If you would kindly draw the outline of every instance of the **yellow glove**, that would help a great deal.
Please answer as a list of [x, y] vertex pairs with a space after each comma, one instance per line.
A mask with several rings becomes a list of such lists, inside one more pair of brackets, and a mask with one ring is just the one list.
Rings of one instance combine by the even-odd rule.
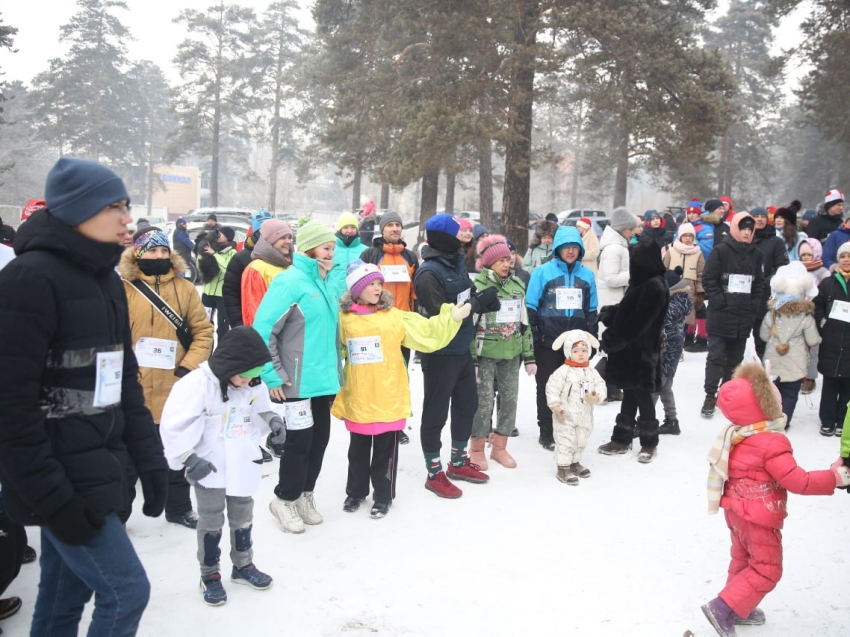
[[457, 322], [461, 322], [470, 315], [471, 311], [471, 306], [467, 301], [459, 305], [455, 305], [451, 310], [450, 313], [453, 320]]

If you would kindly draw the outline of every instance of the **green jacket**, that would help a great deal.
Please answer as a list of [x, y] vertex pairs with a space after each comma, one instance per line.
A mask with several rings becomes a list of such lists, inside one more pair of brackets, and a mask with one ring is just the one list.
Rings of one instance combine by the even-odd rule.
[[295, 253], [292, 266], [274, 278], [256, 312], [253, 326], [269, 347], [272, 362], [266, 364], [261, 375], [263, 382], [271, 389], [289, 382], [283, 389], [287, 398], [309, 398], [334, 395], [339, 392], [342, 381], [341, 351], [339, 332], [339, 298], [328, 276], [325, 280], [320, 277], [317, 261], [301, 253]]
[[[479, 357], [507, 360], [512, 359], [521, 354], [525, 364], [535, 363], [527, 312], [525, 304], [525, 286], [512, 270], [504, 283], [490, 268], [485, 268], [474, 278], [474, 286], [478, 292], [490, 287], [495, 287], [498, 291], [498, 296], [504, 306], [500, 312], [492, 312], [481, 316], [477, 322], [475, 336], [470, 348], [474, 361]], [[504, 321], [515, 317], [517, 320]], [[511, 304], [505, 302], [520, 302]]]
[[337, 295], [341, 297], [343, 293], [347, 291], [346, 280], [347, 270], [351, 261], [358, 259], [365, 249], [357, 234], [349, 246], [346, 246], [342, 238], [337, 233], [336, 246], [334, 252], [333, 263], [333, 267], [329, 275], [329, 280], [336, 290]]
[[218, 262], [219, 268], [219, 275], [214, 279], [209, 282], [204, 284], [203, 289], [203, 293], [210, 296], [216, 296], [221, 297], [225, 273], [230, 260], [236, 255], [236, 251], [231, 245], [225, 249], [212, 255], [202, 254], [198, 256], [198, 260], [204, 259], [213, 258]]

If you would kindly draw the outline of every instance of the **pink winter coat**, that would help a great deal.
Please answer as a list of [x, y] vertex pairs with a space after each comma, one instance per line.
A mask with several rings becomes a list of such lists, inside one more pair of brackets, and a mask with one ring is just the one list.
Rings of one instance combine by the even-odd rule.
[[732, 448], [729, 458], [729, 478], [726, 483], [720, 506], [737, 514], [751, 523], [770, 528], [781, 529], [787, 516], [786, 505], [788, 491], [802, 495], [831, 495], [835, 489], [835, 478], [831, 470], [806, 471], [798, 466], [794, 458], [790, 442], [784, 434], [776, 432], [766, 432], [749, 436]]

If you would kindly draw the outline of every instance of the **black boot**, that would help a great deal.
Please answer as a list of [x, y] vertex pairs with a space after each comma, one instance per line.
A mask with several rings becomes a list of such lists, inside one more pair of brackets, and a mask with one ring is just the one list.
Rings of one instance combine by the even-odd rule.
[[651, 463], [657, 453], [657, 448], [659, 440], [659, 424], [657, 419], [651, 419], [639, 418], [637, 423], [640, 434], [641, 449], [638, 455], [638, 461], [642, 463]]
[[663, 423], [659, 428], [658, 433], [662, 435], [680, 435], [679, 421], [676, 419], [666, 418]]
[[538, 441], [539, 443], [544, 449], [552, 451], [555, 447], [552, 428], [552, 424], [540, 424], [540, 435]]
[[598, 447], [598, 451], [605, 455], [615, 455], [624, 454], [632, 447], [633, 432], [635, 425], [634, 419], [628, 419], [619, 413], [615, 420], [616, 423], [612, 433], [611, 441]]

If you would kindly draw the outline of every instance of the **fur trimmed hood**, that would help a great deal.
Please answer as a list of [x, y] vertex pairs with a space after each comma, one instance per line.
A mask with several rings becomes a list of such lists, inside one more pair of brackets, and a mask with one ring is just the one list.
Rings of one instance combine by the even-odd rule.
[[[776, 313], [783, 316], [802, 314], [814, 315], [814, 311], [815, 307], [813, 301], [804, 300], [799, 301], [794, 301], [786, 303], [776, 310]], [[767, 304], [768, 310], [774, 310], [775, 299], [770, 299]]]
[[782, 411], [781, 402], [777, 388], [769, 379], [765, 370], [759, 363], [749, 363], [738, 366], [732, 380], [722, 385], [718, 395], [717, 404], [724, 416], [735, 425], [744, 426], [763, 421], [775, 420], [782, 417]]
[[[382, 310], [390, 310], [394, 305], [394, 296], [387, 290], [382, 290], [377, 306], [379, 311]], [[350, 313], [354, 302], [349, 291], [345, 291], [342, 295], [339, 302], [341, 312]]]
[[541, 239], [545, 236], [549, 236], [554, 239], [555, 235], [559, 228], [559, 224], [544, 219], [537, 222], [533, 238], [531, 242], [531, 247], [539, 246], [541, 243]]
[[723, 218], [720, 213], [714, 212], [709, 213], [705, 213], [701, 215], [700, 219], [704, 224], [717, 225], [723, 223]]
[[[117, 268], [120, 275], [124, 280], [131, 281], [145, 279], [149, 280], [153, 277], [146, 277], [138, 267], [138, 262], [133, 253], [133, 247], [126, 249], [122, 254]], [[175, 250], [170, 250], [170, 258], [172, 265], [172, 270], [167, 274], [160, 277], [160, 281], [167, 281], [178, 273], [182, 273], [188, 271], [188, 266], [185, 261]]]

